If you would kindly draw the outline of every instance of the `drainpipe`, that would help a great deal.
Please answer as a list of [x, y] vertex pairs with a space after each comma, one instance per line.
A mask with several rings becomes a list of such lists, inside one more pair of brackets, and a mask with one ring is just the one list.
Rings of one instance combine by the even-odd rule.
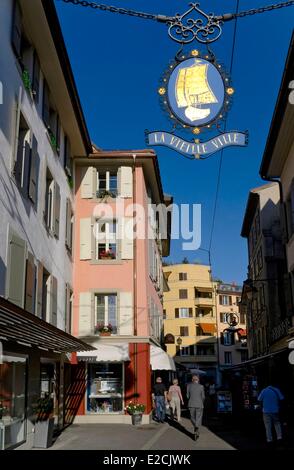
[[[137, 336], [137, 255], [136, 251], [137, 247], [136, 239], [134, 235], [134, 229], [133, 232], [133, 287], [134, 309], [134, 336]], [[137, 343], [134, 343], [134, 385], [135, 401], [137, 400], [138, 390], [137, 372], [138, 368], [137, 366], [137, 362], [138, 350]], [[136, 202], [136, 154], [133, 154], [133, 196], [133, 205], [135, 208]], [[135, 215], [135, 211], [133, 211], [133, 216]]]

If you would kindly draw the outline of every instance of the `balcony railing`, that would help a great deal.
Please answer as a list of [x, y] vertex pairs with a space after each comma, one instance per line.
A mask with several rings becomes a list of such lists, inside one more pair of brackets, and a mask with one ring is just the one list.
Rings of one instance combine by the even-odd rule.
[[214, 303], [212, 298], [202, 297], [195, 297], [195, 303], [196, 305], [213, 306]]

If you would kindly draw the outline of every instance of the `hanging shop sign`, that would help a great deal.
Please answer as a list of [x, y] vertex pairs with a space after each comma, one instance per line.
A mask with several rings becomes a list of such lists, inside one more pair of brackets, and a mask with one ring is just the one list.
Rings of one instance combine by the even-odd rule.
[[[178, 54], [164, 75], [158, 91], [163, 108], [173, 123], [173, 128], [172, 132], [162, 131], [145, 132], [147, 144], [154, 146], [159, 145], [168, 147], [190, 158], [201, 158], [206, 157], [228, 146], [246, 146], [248, 142], [248, 133], [236, 131], [225, 132], [221, 127], [230, 106], [235, 89], [231, 85], [230, 80], [223, 68], [216, 60], [212, 53], [203, 57], [198, 50], [192, 50], [188, 56]], [[217, 129], [218, 134], [211, 138], [204, 141], [197, 137], [203, 131]], [[194, 139], [183, 138], [175, 134], [177, 129], [192, 132]]]

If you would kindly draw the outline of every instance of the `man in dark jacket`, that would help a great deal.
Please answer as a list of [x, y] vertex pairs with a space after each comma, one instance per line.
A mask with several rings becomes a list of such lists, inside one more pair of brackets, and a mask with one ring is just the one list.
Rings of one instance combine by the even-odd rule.
[[189, 408], [191, 421], [194, 427], [195, 440], [199, 437], [199, 429], [202, 423], [203, 410], [204, 406], [205, 395], [204, 388], [199, 382], [199, 375], [192, 375], [192, 383], [188, 384], [187, 388], [188, 408]]

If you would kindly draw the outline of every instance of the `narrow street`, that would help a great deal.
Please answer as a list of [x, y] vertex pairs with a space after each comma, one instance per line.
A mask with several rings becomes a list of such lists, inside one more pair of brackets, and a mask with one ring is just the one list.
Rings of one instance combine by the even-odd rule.
[[[266, 450], [263, 434], [259, 434], [258, 430], [252, 430], [251, 434], [244, 433], [230, 425], [223, 423], [219, 418], [211, 418], [208, 422], [206, 419], [199, 438], [195, 443], [190, 420], [184, 416], [181, 425], [169, 420], [163, 424], [153, 422], [149, 425], [139, 426], [107, 424], [72, 425], [57, 437], [53, 445], [49, 450], [124, 450], [128, 449], [135, 450], [213, 450]], [[282, 450], [294, 450], [292, 435], [290, 441], [286, 443]]]

